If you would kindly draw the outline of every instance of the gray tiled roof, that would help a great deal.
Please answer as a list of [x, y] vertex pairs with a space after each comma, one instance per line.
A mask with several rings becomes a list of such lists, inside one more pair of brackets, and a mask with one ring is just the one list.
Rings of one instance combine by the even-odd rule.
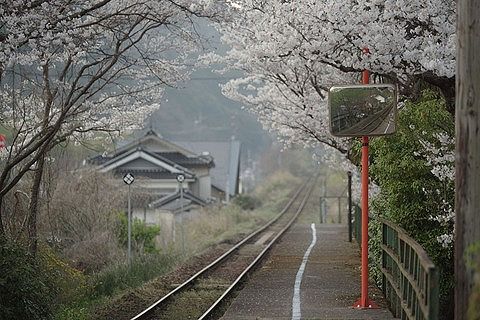
[[207, 165], [211, 168], [214, 164], [214, 161], [212, 157], [206, 156], [188, 157], [183, 154], [179, 152], [156, 152], [154, 153], [170, 160], [171, 161], [183, 166], [202, 166]]
[[123, 177], [123, 174], [130, 173], [134, 175], [134, 177], [140, 177], [152, 179], [176, 179], [177, 175], [166, 170], [162, 168], [148, 169], [140, 169], [122, 168], [118, 168], [115, 170], [115, 174], [122, 175]]
[[132, 152], [132, 150], [142, 150], [156, 156], [160, 159], [167, 162], [172, 165], [176, 164], [185, 167], [196, 167], [203, 166], [214, 167], [214, 159], [210, 156], [203, 155], [193, 156], [187, 156], [179, 152], [153, 152], [145, 147], [139, 146], [136, 148], [129, 149], [110, 155], [97, 155], [88, 159], [89, 163], [95, 165], [103, 165], [115, 158], [121, 157], [122, 155], [126, 155]]
[[[177, 169], [181, 171], [188, 176], [192, 176], [194, 175], [189, 169], [174, 162], [158, 154], [152, 152], [142, 147], [138, 147], [136, 148], [132, 148], [125, 152], [118, 154], [101, 164], [104, 168], [109, 166], [125, 158], [138, 151], [140, 151], [148, 155]], [[163, 172], [165, 168], [157, 167], [159, 172]], [[121, 167], [116, 169], [117, 172]]]

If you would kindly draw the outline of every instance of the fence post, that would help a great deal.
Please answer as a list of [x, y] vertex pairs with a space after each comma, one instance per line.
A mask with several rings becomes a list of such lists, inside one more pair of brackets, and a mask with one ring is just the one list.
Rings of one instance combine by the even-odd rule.
[[430, 319], [438, 319], [439, 301], [438, 297], [439, 295], [439, 282], [438, 271], [435, 267], [435, 269], [429, 271], [430, 276], [429, 297], [428, 296], [429, 302], [429, 311]]
[[347, 172], [348, 180], [348, 214], [347, 218], [348, 220], [348, 236], [349, 242], [352, 242], [352, 172], [350, 171]]
[[362, 220], [360, 207], [358, 205], [354, 205], [353, 207], [352, 205], [353, 221], [352, 225], [353, 231], [353, 235], [359, 246], [360, 248], [361, 246], [361, 220]]
[[342, 222], [341, 215], [341, 197], [337, 197], [338, 209], [338, 223], [341, 223]]
[[323, 198], [321, 197], [319, 197], [319, 219], [321, 224], [325, 223], [324, 222], [323, 219]]

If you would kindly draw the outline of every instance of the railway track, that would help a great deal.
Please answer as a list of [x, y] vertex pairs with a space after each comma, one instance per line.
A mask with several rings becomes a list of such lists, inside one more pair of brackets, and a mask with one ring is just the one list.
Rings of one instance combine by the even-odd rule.
[[266, 255], [270, 248], [278, 241], [281, 236], [294, 222], [303, 209], [315, 185], [316, 177], [307, 181], [301, 186], [279, 214], [269, 222], [246, 237], [221, 256], [198, 272], [157, 301], [131, 319], [131, 320], [160, 319], [212, 319], [219, 314], [219, 310], [224, 302], [242, 281]]

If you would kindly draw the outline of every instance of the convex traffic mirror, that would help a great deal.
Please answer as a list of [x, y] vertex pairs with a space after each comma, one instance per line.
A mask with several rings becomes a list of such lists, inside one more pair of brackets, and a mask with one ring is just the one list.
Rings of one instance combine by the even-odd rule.
[[377, 136], [386, 135], [394, 133], [396, 129], [397, 103], [396, 86], [388, 84], [371, 84], [369, 85], [357, 85], [335, 86], [330, 88], [328, 96], [328, 102], [330, 114], [330, 130], [332, 135], [342, 137]]

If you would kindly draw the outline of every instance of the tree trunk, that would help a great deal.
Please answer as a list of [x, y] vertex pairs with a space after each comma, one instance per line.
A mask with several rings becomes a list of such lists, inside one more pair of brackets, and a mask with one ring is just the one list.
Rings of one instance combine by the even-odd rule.
[[[37, 249], [38, 238], [37, 231], [38, 201], [39, 200], [41, 183], [44, 169], [45, 158], [49, 150], [50, 141], [45, 141], [45, 143], [37, 152], [40, 156], [37, 161], [33, 179], [29, 209], [28, 223], [27, 224], [28, 230], [29, 250], [32, 255], [35, 256]], [[44, 93], [44, 105], [45, 107], [43, 116], [42, 129], [45, 130], [48, 126], [53, 103], [54, 95], [51, 89], [49, 74], [49, 65], [45, 64], [43, 67]]]
[[40, 187], [42, 179], [45, 160], [45, 154], [38, 160], [34, 174], [33, 182], [31, 192], [31, 197], [29, 207], [29, 213], [27, 225], [28, 230], [29, 252], [35, 257], [37, 250], [38, 239], [37, 228], [38, 206], [38, 202], [40, 194]]
[[458, 20], [457, 29], [457, 57], [456, 90], [457, 94], [456, 105], [456, 207], [455, 256], [455, 276], [456, 280], [455, 293], [455, 320], [462, 320], [467, 319], [468, 302], [471, 295], [474, 282], [474, 270], [466, 264], [466, 256], [472, 248], [473, 244], [480, 242], [480, 106], [480, 56], [478, 52], [480, 45], [480, 0], [458, 0], [457, 5], [457, 14]]

